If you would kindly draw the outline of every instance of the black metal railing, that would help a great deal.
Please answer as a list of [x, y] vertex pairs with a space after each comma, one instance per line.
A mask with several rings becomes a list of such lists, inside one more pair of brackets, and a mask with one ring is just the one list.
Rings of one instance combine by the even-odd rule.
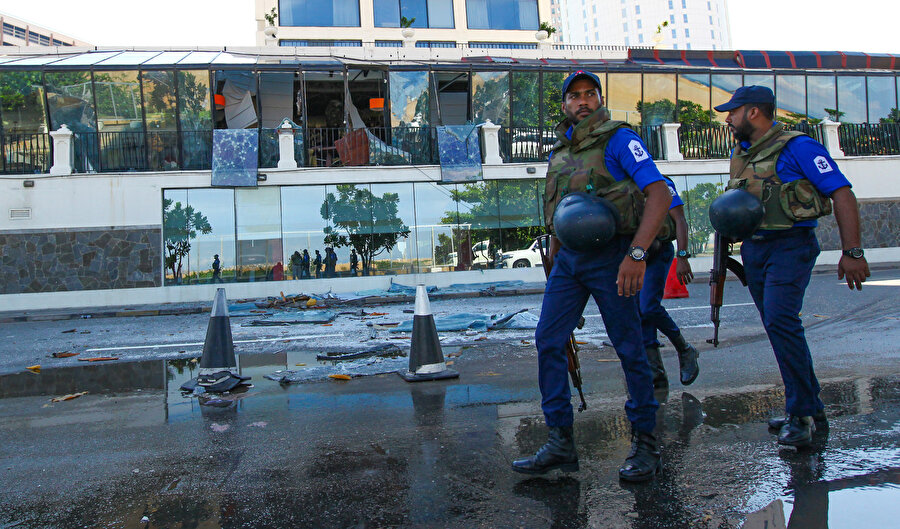
[[685, 159], [712, 159], [729, 158], [734, 145], [734, 138], [729, 128], [722, 123], [709, 123], [707, 124], [682, 124], [678, 131], [680, 151]]
[[662, 125], [640, 125], [633, 127], [635, 131], [639, 135], [649, 151], [650, 156], [655, 160], [662, 160], [664, 151], [663, 146], [663, 142]]
[[838, 129], [839, 146], [846, 156], [896, 155], [900, 154], [900, 123], [864, 123], [860, 124], [844, 123]]
[[0, 137], [0, 174], [25, 174], [44, 173], [48, 172], [52, 163], [52, 142], [48, 133], [28, 133], [14, 134], [2, 133]]
[[502, 160], [507, 163], [547, 161], [552, 146], [556, 143], [557, 139], [551, 128], [529, 127], [502, 127], [499, 132], [500, 152]]

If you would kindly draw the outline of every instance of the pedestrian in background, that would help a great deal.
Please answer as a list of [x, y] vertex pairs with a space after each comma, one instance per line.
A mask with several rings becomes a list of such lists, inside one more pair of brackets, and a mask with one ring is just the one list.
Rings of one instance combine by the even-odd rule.
[[[680, 369], [679, 377], [682, 384], [686, 386], [692, 384], [699, 374], [698, 351], [686, 341], [677, 325], [662, 305], [667, 277], [674, 255], [676, 259], [676, 274], [679, 281], [685, 285], [692, 281], [693, 275], [688, 259], [690, 255], [687, 250], [688, 238], [688, 229], [682, 201], [672, 180], [665, 178], [673, 199], [669, 211], [669, 218], [664, 224], [664, 235], [651, 245], [652, 250], [648, 254], [644, 283], [639, 295], [642, 333], [644, 346], [653, 374], [653, 384], [655, 389], [668, 388], [668, 379], [660, 351], [661, 344], [658, 340], [657, 330], [662, 332], [676, 348]], [[678, 249], [676, 253], [671, 240], [677, 241]]]
[[321, 277], [323, 260], [319, 250], [315, 250], [315, 257], [313, 261], [313, 264], [315, 268], [315, 276], [318, 280]]

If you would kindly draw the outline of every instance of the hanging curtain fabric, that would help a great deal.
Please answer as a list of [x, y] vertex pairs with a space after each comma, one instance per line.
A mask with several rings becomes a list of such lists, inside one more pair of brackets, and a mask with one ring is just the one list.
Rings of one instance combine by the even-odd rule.
[[443, 183], [453, 183], [479, 181], [483, 179], [478, 130], [475, 124], [444, 126], [436, 127], [437, 131], [441, 170], [441, 178]]

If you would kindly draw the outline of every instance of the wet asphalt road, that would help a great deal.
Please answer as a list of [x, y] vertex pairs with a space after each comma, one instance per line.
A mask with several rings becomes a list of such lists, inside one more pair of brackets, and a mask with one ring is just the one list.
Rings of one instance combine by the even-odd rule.
[[[706, 284], [690, 286], [691, 298], [666, 302], [688, 339], [701, 349], [701, 377], [688, 389], [674, 381], [658, 415], [666, 470], [652, 483], [621, 485], [615, 472], [628, 451], [628, 425], [623, 413], [624, 381], [613, 351], [601, 345], [605, 334], [593, 305], [586, 312], [587, 327], [578, 333], [589, 409], [575, 418], [581, 471], [529, 479], [509, 471], [509, 461], [538, 448], [545, 440], [530, 332], [442, 333], [445, 354], [462, 376], [456, 380], [409, 385], [393, 374], [363, 377], [344, 382], [326, 379], [284, 386], [262, 377], [279, 370], [311, 367], [316, 352], [360, 350], [385, 341], [409, 345], [381, 329], [373, 341], [364, 323], [408, 320], [401, 305], [365, 309], [388, 313], [368, 320], [343, 314], [329, 327], [251, 328], [231, 319], [242, 373], [252, 377], [253, 388], [202, 404], [196, 397], [183, 397], [177, 387], [190, 377], [206, 328], [206, 315], [17, 323], [0, 325], [0, 527], [622, 527], [751, 527], [765, 517], [778, 528], [778, 514], [793, 527], [890, 527], [900, 515], [900, 307], [900, 270], [878, 270], [861, 293], [850, 292], [830, 273], [813, 276], [803, 315], [832, 426], [811, 451], [779, 450], [762, 421], [782, 410], [783, 396], [775, 362], [748, 294], [734, 282], [728, 284], [719, 349], [704, 343], [709, 336]], [[436, 316], [463, 311], [501, 313], [527, 308], [537, 315], [541, 296], [432, 302]], [[58, 350], [121, 358], [104, 365], [46, 357]], [[82, 391], [90, 393], [67, 402], [51, 403], [50, 397]], [[677, 361], [670, 346], [663, 354], [671, 375], [676, 373]], [[23, 367], [40, 363], [41, 374], [25, 372]]]

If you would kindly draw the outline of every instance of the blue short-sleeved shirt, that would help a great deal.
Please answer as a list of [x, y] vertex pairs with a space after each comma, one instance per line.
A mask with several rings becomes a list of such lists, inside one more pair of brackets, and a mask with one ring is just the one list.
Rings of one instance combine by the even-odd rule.
[[672, 196], [672, 201], [669, 209], [684, 205], [684, 204], [677, 191], [675, 185], [673, 181], [667, 177], [664, 177], [666, 183]]
[[[797, 180], [805, 177], [822, 193], [829, 198], [835, 190], [845, 187], [852, 187], [851, 183], [839, 169], [823, 145], [808, 136], [800, 136], [791, 140], [786, 144], [779, 157], [776, 166], [776, 172], [781, 181], [785, 183]], [[817, 226], [817, 220], [796, 222], [794, 226], [802, 226], [813, 227]], [[750, 147], [750, 142], [741, 142], [741, 147], [746, 150]]]
[[[632, 130], [628, 128], [619, 128], [611, 137], [606, 148], [605, 157], [607, 168], [616, 181], [620, 181], [630, 176], [642, 191], [648, 185], [657, 181], [664, 181], [665, 177], [661, 174], [649, 154], [648, 150], [639, 136]], [[573, 127], [569, 127], [566, 133], [567, 138], [571, 139]]]

